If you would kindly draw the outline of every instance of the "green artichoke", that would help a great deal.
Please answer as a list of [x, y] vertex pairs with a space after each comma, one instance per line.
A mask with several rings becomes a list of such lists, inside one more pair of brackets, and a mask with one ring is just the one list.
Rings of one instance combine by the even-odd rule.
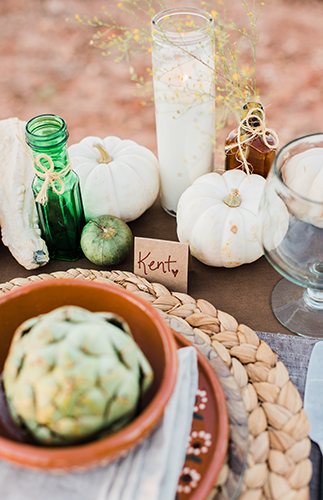
[[15, 424], [22, 428], [39, 443], [50, 445], [69, 445], [91, 439], [102, 431], [113, 432], [123, 426], [133, 418], [138, 408], [138, 403], [152, 383], [153, 373], [150, 364], [132, 337], [128, 324], [119, 317], [111, 313], [93, 313], [82, 308], [74, 306], [65, 306], [43, 315], [27, 320], [16, 330], [3, 371], [3, 383], [10, 413]]

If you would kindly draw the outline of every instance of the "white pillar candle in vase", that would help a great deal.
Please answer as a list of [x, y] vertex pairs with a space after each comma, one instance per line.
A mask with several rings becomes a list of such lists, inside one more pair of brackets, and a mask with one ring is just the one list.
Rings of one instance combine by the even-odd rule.
[[179, 198], [184, 191], [196, 178], [213, 170], [215, 126], [214, 59], [213, 18], [201, 9], [175, 8], [166, 10], [156, 15], [152, 21], [152, 56], [157, 142], [161, 184], [161, 204], [168, 213], [175, 215]]

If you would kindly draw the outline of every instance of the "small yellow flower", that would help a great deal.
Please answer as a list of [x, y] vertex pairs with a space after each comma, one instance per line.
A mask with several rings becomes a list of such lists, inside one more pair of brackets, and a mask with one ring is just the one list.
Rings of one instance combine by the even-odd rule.
[[134, 38], [137, 42], [139, 38], [139, 36], [137, 33], [134, 37]]
[[211, 11], [211, 15], [214, 19], [217, 15], [217, 12], [214, 10]]
[[151, 47], [150, 46], [147, 50], [148, 53], [151, 53], [152, 51]]
[[232, 75], [233, 80], [237, 80], [235, 81], [239, 80], [239, 74], [236, 73]]
[[80, 19], [80, 16], [78, 14], [75, 14], [75, 19], [78, 19], [76, 20]]
[[122, 8], [123, 5], [122, 2], [119, 2], [117, 6], [119, 7], [117, 8]]

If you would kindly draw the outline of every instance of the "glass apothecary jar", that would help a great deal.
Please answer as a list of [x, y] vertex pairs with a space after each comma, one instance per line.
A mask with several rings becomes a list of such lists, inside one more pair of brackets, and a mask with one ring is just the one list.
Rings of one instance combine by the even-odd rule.
[[74, 261], [83, 256], [80, 244], [81, 234], [85, 221], [78, 175], [71, 169], [67, 148], [68, 132], [66, 122], [59, 116], [47, 114], [34, 117], [26, 123], [25, 135], [26, 141], [31, 149], [34, 160], [34, 166], [36, 174], [32, 185], [42, 236], [47, 245], [50, 258], [61, 260]]

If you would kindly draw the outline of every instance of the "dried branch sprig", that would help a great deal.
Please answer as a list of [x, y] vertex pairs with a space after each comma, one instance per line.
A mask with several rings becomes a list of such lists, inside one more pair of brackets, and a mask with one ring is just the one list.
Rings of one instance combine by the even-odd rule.
[[[265, 4], [257, 0], [251, 0], [251, 5], [245, 0], [240, 1], [247, 15], [248, 27], [239, 27], [231, 20], [227, 20], [225, 4], [222, 0], [213, 0], [209, 2], [202, 1], [199, 7], [210, 13], [214, 20], [214, 26], [215, 60], [214, 82], [216, 91], [214, 96], [217, 110], [216, 117], [216, 127], [219, 132], [226, 124], [228, 115], [233, 113], [237, 116], [240, 112], [242, 106], [247, 100], [257, 100], [256, 77], [256, 49], [259, 38], [257, 23], [261, 7]], [[136, 57], [148, 56], [151, 51], [152, 38], [151, 33], [151, 20], [158, 11], [173, 7], [172, 1], [167, 3], [163, 0], [124, 0], [117, 3], [111, 8], [102, 7], [101, 15], [83, 19], [78, 15], [74, 16], [80, 24], [98, 28], [92, 37], [90, 44], [101, 50], [102, 55], [106, 57], [113, 57], [116, 64], [125, 61], [129, 66], [130, 77], [135, 85], [134, 94], [143, 98], [142, 103], [146, 105], [153, 102], [152, 71], [148, 65], [144, 74], [138, 74], [134, 67], [134, 61]], [[253, 63], [240, 63], [240, 54], [239, 46], [242, 39], [248, 40], [250, 48], [250, 59]]]

